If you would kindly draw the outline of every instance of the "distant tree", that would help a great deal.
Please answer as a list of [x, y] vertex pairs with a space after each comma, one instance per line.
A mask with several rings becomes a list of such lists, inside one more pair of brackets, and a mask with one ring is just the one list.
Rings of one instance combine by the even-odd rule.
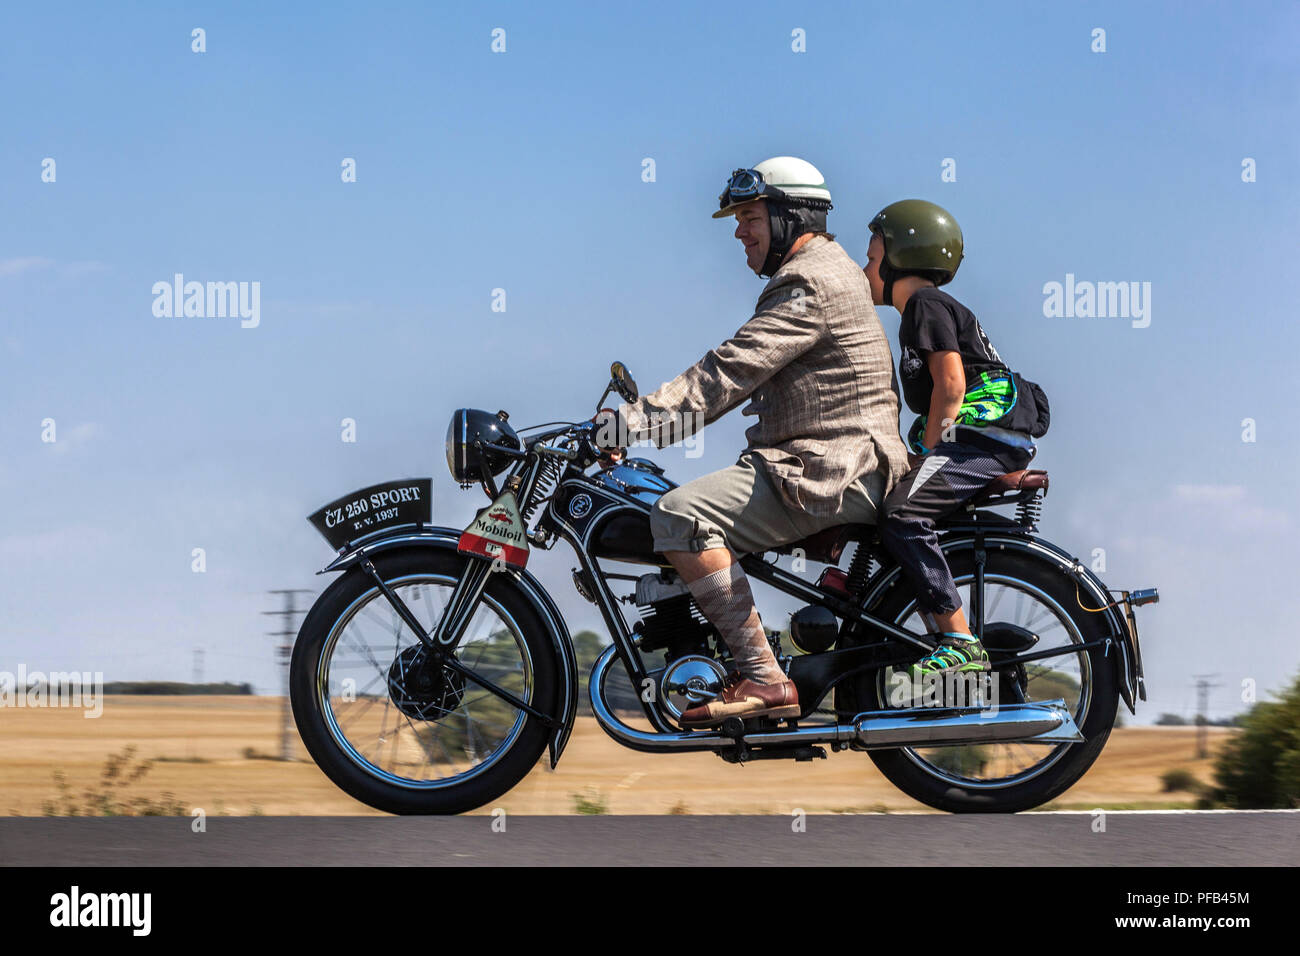
[[579, 666], [585, 664], [589, 670], [599, 655], [604, 650], [608, 643], [602, 639], [600, 635], [590, 630], [583, 630], [573, 635], [573, 640], [578, 659]]
[[1300, 808], [1300, 675], [1275, 701], [1257, 703], [1241, 719], [1241, 732], [1233, 735], [1216, 758], [1214, 799], [1227, 807], [1238, 809]]
[[157, 681], [137, 681], [133, 682], [109, 682], [104, 684], [103, 694], [176, 696], [183, 695], [244, 695], [254, 693], [251, 683], [233, 683], [229, 682], [196, 684], [192, 683]]
[[607, 645], [600, 635], [590, 630], [583, 630], [573, 635], [573, 639], [577, 661], [578, 679], [578, 713], [591, 714], [588, 689], [590, 673], [595, 662]]
[[1154, 723], [1158, 726], [1186, 726], [1189, 722], [1180, 715], [1171, 713], [1163, 713]]

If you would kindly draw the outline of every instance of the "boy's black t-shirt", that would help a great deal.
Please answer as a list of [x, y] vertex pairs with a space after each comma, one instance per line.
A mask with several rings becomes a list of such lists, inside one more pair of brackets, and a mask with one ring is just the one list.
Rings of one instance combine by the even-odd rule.
[[954, 298], [938, 288], [924, 287], [911, 294], [902, 314], [899, 338], [901, 352], [900, 379], [906, 404], [915, 413], [923, 415], [929, 412], [934, 383], [924, 353], [936, 351], [955, 351], [960, 354], [968, 386], [977, 380], [981, 373], [992, 370], [1009, 371], [972, 312]]

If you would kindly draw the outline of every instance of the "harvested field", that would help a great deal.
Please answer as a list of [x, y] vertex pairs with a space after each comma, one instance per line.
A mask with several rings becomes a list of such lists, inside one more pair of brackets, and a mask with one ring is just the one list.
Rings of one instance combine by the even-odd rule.
[[[202, 808], [208, 815], [381, 815], [342, 793], [311, 763], [293, 731], [294, 763], [268, 759], [279, 754], [281, 699], [271, 697], [118, 696], [105, 698], [102, 717], [87, 720], [79, 709], [0, 709], [0, 814], [41, 815], [43, 804], [57, 797], [53, 774], [61, 770], [73, 795], [98, 786], [107, 757], [134, 745], [136, 758], [156, 761], [143, 777], [118, 789], [122, 797], [171, 795], [187, 808]], [[652, 755], [625, 750], [608, 738], [590, 718], [581, 717], [558, 769], [552, 772], [541, 762], [524, 782], [494, 804], [514, 814], [561, 814], [577, 812], [579, 802], [612, 814], [719, 813], [858, 812], [933, 812], [900, 793], [880, 775], [866, 755], [848, 752], [806, 765], [774, 760], [733, 767], [710, 754]], [[1191, 727], [1116, 729], [1094, 768], [1052, 806], [1157, 808], [1193, 805], [1192, 794], [1161, 792], [1160, 774], [1173, 767], [1189, 768], [1202, 782], [1210, 780], [1211, 760], [1194, 760], [1196, 729]], [[1235, 730], [1208, 727], [1212, 753]]]

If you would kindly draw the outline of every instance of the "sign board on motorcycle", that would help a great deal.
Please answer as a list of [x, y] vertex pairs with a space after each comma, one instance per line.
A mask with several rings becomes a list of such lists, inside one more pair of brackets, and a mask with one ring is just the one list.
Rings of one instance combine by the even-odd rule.
[[391, 481], [363, 488], [328, 504], [313, 514], [308, 519], [320, 534], [337, 550], [343, 550], [350, 542], [377, 532], [407, 525], [417, 526], [431, 524], [431, 477]]
[[459, 538], [457, 551], [492, 559], [499, 559], [509, 567], [520, 569], [525, 567], [529, 553], [525, 526], [518, 510], [514, 494], [506, 490], [487, 508], [480, 512]]

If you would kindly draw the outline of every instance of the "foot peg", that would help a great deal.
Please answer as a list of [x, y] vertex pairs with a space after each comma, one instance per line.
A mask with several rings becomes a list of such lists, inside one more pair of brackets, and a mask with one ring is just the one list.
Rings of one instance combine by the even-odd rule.
[[825, 748], [818, 746], [799, 747], [795, 752], [794, 758], [796, 762], [810, 762], [816, 759], [827, 759]]
[[770, 733], [778, 730], [783, 721], [791, 728], [796, 728], [797, 722], [792, 718], [783, 718], [777, 719], [765, 716], [747, 719], [737, 716], [733, 716], [724, 719], [718, 727], [718, 732], [723, 736], [736, 740], [741, 740], [748, 734]]

